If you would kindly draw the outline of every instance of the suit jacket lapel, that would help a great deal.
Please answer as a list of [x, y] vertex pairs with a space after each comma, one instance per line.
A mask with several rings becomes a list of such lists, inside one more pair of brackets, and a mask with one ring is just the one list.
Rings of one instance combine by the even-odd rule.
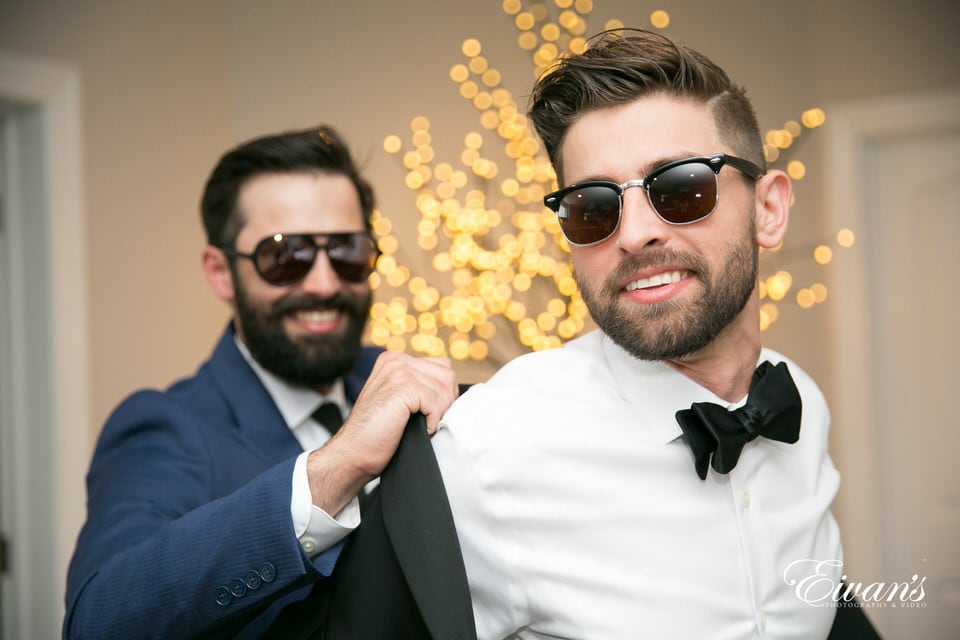
[[228, 327], [217, 345], [209, 362], [212, 380], [217, 387], [224, 402], [229, 406], [241, 437], [250, 447], [271, 464], [302, 452], [302, 448], [293, 435], [266, 389], [237, 348], [232, 328]]
[[475, 625], [466, 574], [449, 504], [435, 456], [427, 435], [424, 417], [418, 414], [412, 416], [395, 455], [383, 473], [381, 481], [382, 511], [384, 525], [400, 566], [424, 620], [433, 638], [447, 640], [475, 640]]

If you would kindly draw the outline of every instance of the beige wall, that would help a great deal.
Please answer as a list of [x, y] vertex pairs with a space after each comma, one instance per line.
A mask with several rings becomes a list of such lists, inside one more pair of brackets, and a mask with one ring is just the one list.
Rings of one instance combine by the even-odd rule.
[[[447, 70], [461, 60], [460, 44], [465, 37], [476, 37], [517, 98], [522, 101], [534, 76], [528, 58], [515, 44], [516, 31], [497, 0], [423, 0], [416, 2], [205, 1], [127, 2], [120, 0], [1, 0], [0, 5], [0, 49], [76, 66], [82, 77], [86, 204], [89, 232], [93, 423], [99, 425], [120, 397], [143, 385], [161, 386], [190, 371], [206, 356], [228, 313], [209, 293], [198, 266], [203, 241], [196, 207], [204, 179], [221, 152], [240, 140], [264, 133], [326, 121], [340, 128], [366, 162], [384, 212], [401, 227], [413, 225], [415, 210], [397, 159], [382, 152], [381, 141], [389, 133], [407, 134], [411, 117], [425, 115], [432, 119], [435, 145], [454, 154], [466, 131], [478, 129], [476, 110], [459, 96]], [[948, 0], [903, 3], [884, 0], [789, 2], [675, 0], [658, 4], [623, 0], [596, 0], [589, 28], [597, 31], [610, 17], [645, 27], [650, 10], [666, 7], [673, 20], [667, 32], [706, 52], [749, 88], [765, 128], [778, 127], [807, 108], [853, 99], [960, 85], [957, 8]], [[796, 357], [829, 391], [828, 332], [824, 307], [808, 311], [788, 311], [766, 336], [767, 343]], [[799, 155], [811, 168], [807, 178], [798, 185], [790, 243], [803, 247], [824, 238], [817, 170], [820, 150], [816, 131], [802, 140]], [[800, 280], [824, 279], [824, 271], [797, 264]], [[483, 377], [485, 369], [462, 367], [464, 377]]]

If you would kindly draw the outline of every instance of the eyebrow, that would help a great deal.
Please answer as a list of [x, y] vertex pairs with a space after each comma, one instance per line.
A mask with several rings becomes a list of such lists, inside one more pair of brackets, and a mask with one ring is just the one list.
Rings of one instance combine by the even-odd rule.
[[[681, 151], [670, 155], [661, 156], [641, 167], [629, 180], [642, 179], [658, 168], [671, 162], [688, 158], [700, 157], [710, 154], [697, 153], [690, 151]], [[577, 180], [571, 181], [562, 187], [589, 181], [606, 181], [620, 183], [621, 181], [610, 175], [596, 173], [598, 174], [590, 174]]]

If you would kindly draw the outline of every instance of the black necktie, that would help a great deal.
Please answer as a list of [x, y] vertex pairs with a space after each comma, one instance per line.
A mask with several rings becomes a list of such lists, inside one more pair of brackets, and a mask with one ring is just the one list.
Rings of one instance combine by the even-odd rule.
[[711, 402], [693, 403], [690, 409], [677, 411], [676, 417], [694, 455], [696, 471], [702, 480], [706, 479], [708, 464], [721, 474], [729, 473], [735, 466], [746, 443], [760, 436], [787, 443], [795, 443], [799, 438], [802, 404], [799, 393], [785, 363], [774, 365], [764, 361], [757, 368], [752, 379], [746, 404], [732, 411]]
[[342, 425], [343, 421], [343, 417], [338, 405], [332, 402], [326, 402], [316, 409], [312, 415], [313, 419], [322, 425], [333, 435]]

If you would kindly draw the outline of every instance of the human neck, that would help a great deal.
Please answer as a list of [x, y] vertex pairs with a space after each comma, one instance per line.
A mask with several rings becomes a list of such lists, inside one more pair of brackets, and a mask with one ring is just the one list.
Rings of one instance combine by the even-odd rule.
[[[742, 312], [738, 320], [724, 328], [711, 343], [699, 351], [665, 362], [676, 370], [728, 402], [738, 402], [748, 393], [760, 352], [759, 327], [754, 323], [747, 323], [743, 321], [746, 316]], [[745, 312], [749, 313], [749, 305]]]

